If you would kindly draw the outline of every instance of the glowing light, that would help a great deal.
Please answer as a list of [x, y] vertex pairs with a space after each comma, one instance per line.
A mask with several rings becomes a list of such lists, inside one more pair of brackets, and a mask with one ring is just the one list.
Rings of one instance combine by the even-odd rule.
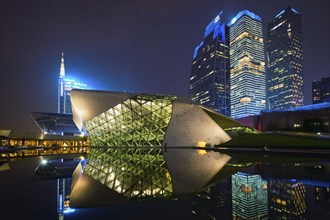
[[241, 104], [242, 103], [246, 103], [251, 102], [251, 98], [249, 97], [244, 97], [240, 99]]
[[279, 17], [281, 15], [286, 11], [284, 10], [283, 9], [280, 13], [275, 16], [275, 17]]
[[41, 164], [45, 165], [45, 163], [46, 165], [48, 161], [44, 159], [41, 161]]
[[218, 15], [217, 15], [214, 21], [214, 23], [218, 22], [220, 20], [220, 16]]
[[253, 19], [260, 21], [261, 21], [261, 17], [247, 10], [244, 10], [240, 12], [230, 21], [231, 22], [227, 25], [229, 26], [233, 25], [236, 21], [244, 15], [246, 15]]
[[235, 17], [231, 20], [231, 24], [234, 24], [236, 22], [237, 18]]
[[270, 31], [273, 31], [274, 30], [286, 22], [286, 21], [287, 20], [283, 21], [271, 29]]
[[63, 212], [64, 214], [71, 213], [75, 211], [75, 209], [73, 209], [69, 207], [69, 208], [64, 210]]
[[[197, 147], [204, 147], [202, 148], [206, 147], [207, 142], [203, 141], [199, 141], [197, 144]], [[203, 149], [199, 150], [198, 149], [198, 154], [201, 155], [205, 155], [207, 153], [206, 150], [201, 150]]]
[[80, 160], [84, 160], [85, 158], [82, 156], [80, 156]]
[[203, 141], [199, 141], [197, 144], [197, 147], [205, 147], [207, 142]]

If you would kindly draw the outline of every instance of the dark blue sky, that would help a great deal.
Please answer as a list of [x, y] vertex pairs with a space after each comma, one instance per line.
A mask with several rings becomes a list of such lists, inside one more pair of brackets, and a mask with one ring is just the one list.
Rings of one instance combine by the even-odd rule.
[[222, 20], [226, 23], [241, 10], [247, 9], [262, 17], [264, 33], [269, 21], [284, 8], [291, 4], [302, 16], [304, 40], [303, 54], [304, 58], [305, 104], [311, 104], [311, 83], [314, 78], [330, 76], [330, 1], [315, 1], [253, 0], [235, 1], [231, 0], [205, 1], [53, 1], [7, 1], [1, 0], [0, 6], [0, 129], [10, 129], [26, 131], [39, 131], [29, 112], [57, 112], [57, 80], [59, 76], [61, 51], [65, 53], [66, 74], [87, 83], [95, 89], [119, 91], [130, 91], [188, 96], [189, 79], [194, 48], [202, 39], [206, 25], [222, 10]]

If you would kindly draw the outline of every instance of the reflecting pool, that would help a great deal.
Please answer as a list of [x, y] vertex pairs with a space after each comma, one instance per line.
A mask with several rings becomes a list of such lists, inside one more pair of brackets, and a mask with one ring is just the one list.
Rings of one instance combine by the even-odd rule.
[[[48, 161], [52, 161], [56, 166], [56, 175], [35, 178], [36, 173], [40, 174], [37, 169], [45, 158], [36, 157], [2, 164], [6, 169], [0, 172], [0, 185], [2, 190], [1, 213], [5, 216], [9, 216], [13, 219], [21, 218], [29, 214], [35, 219], [330, 219], [330, 160], [325, 156], [311, 157], [307, 155], [281, 155], [234, 153], [225, 153], [195, 149], [134, 149], [114, 148], [112, 149], [99, 149], [91, 153], [87, 159], [65, 159], [66, 163], [58, 163], [64, 158], [47, 157]], [[68, 178], [67, 173], [73, 165], [75, 170], [72, 178]]]

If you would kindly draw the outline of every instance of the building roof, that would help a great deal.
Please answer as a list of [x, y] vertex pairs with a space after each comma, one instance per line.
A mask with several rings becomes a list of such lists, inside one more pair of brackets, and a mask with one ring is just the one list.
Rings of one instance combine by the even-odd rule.
[[56, 135], [46, 134], [34, 132], [30, 132], [11, 130], [0, 130], [0, 139], [17, 139], [36, 140], [63, 140], [80, 141], [84, 141], [86, 137], [67, 135]]
[[44, 134], [56, 134], [61, 135], [66, 133], [69, 134], [69, 133], [74, 134], [80, 134], [80, 132], [73, 120], [73, 118], [72, 114], [51, 113], [37, 112], [32, 112], [31, 114], [34, 120], [40, 129]]

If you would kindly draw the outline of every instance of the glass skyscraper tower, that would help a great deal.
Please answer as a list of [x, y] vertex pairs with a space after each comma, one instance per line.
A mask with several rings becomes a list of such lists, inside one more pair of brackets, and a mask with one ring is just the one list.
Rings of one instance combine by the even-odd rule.
[[282, 11], [269, 23], [267, 33], [267, 55], [268, 59], [267, 78], [267, 94], [268, 106], [270, 110], [280, 110], [303, 106], [303, 68], [302, 45], [303, 47], [301, 17], [299, 13], [289, 5]]
[[203, 41], [195, 49], [193, 57], [193, 62], [191, 70], [190, 84], [189, 95], [192, 100], [226, 116], [230, 116], [230, 101], [229, 78], [229, 32], [228, 28], [225, 24], [221, 24], [220, 16], [222, 12], [216, 16], [206, 28]]
[[258, 220], [268, 219], [268, 202], [267, 181], [262, 179], [260, 175], [253, 175], [246, 173], [238, 172], [232, 176], [232, 219], [260, 219]]
[[89, 89], [91, 88], [87, 85], [76, 81], [77, 80], [70, 79], [65, 76], [64, 55], [62, 51], [61, 63], [60, 72], [60, 77], [58, 81], [58, 113], [65, 113], [69, 114], [72, 113], [71, 105], [70, 92], [73, 89]]
[[228, 24], [230, 33], [230, 75], [231, 117], [234, 118], [239, 118], [251, 115], [259, 114], [261, 110], [264, 110], [266, 105], [265, 72], [265, 62], [264, 47], [262, 27], [261, 18], [257, 15], [247, 10], [239, 12]]

